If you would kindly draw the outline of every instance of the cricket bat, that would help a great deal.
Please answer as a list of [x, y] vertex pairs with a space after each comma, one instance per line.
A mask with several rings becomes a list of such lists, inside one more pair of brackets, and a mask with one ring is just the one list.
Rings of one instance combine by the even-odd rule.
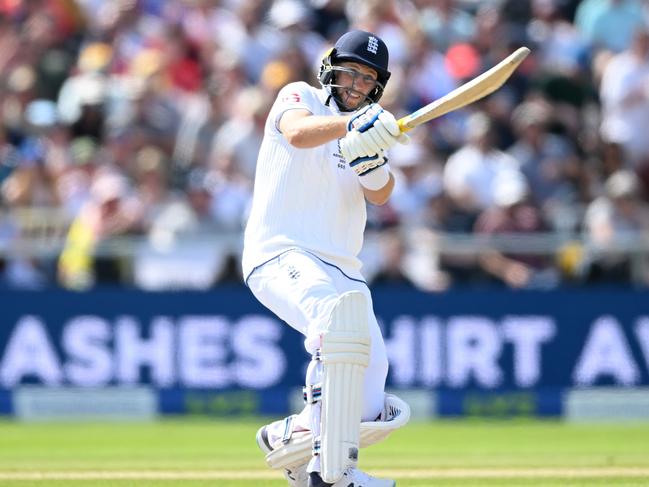
[[397, 121], [402, 132], [406, 132], [421, 124], [468, 105], [492, 93], [502, 86], [530, 52], [529, 48], [521, 47], [499, 63], [487, 71], [447, 94]]

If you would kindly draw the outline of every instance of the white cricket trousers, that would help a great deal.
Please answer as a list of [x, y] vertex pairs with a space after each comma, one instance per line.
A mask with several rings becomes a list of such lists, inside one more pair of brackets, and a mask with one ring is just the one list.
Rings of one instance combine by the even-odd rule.
[[[347, 277], [339, 268], [324, 262], [310, 253], [299, 250], [290, 250], [271, 260], [255, 270], [248, 279], [247, 283], [251, 291], [259, 301], [281, 319], [305, 336], [305, 349], [313, 356], [319, 343], [320, 332], [327, 324], [332, 308], [341, 294], [350, 291], [360, 291], [366, 296], [368, 304], [367, 312], [371, 337], [371, 351], [369, 365], [366, 370], [363, 389], [362, 421], [374, 421], [382, 411], [384, 404], [384, 390], [388, 367], [387, 355], [384, 341], [373, 310], [371, 296], [367, 286], [364, 282]], [[306, 385], [318, 383], [315, 373], [316, 365], [313, 359], [307, 371]], [[309, 415], [308, 408], [301, 415], [303, 424]], [[308, 430], [308, 423], [301, 425]]]

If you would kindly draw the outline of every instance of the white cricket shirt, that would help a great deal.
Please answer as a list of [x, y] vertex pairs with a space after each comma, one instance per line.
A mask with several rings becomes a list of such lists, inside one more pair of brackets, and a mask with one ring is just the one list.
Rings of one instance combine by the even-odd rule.
[[281, 115], [289, 109], [306, 109], [314, 115], [340, 115], [338, 108], [332, 99], [327, 107], [325, 103], [329, 95], [324, 89], [317, 89], [304, 82], [287, 84], [279, 93], [266, 121], [264, 138], [260, 150], [256, 170], [252, 207], [244, 235], [243, 272], [246, 279], [254, 269], [285, 251], [295, 248], [311, 252], [326, 262], [338, 266], [351, 277], [362, 279], [360, 272], [361, 263], [357, 256], [361, 249], [366, 221], [366, 206], [362, 188], [355, 173], [346, 163], [340, 152], [338, 141], [334, 140], [315, 148], [303, 149], [292, 147], [280, 132], [278, 126]]

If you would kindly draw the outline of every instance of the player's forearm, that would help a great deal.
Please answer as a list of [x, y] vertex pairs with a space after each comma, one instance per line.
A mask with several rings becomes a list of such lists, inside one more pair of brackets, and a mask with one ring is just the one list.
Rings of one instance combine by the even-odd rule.
[[330, 141], [344, 137], [347, 132], [347, 124], [349, 117], [333, 116], [317, 116], [313, 115], [293, 120], [281, 127], [283, 135], [292, 146], [299, 148], [313, 148], [324, 144]]

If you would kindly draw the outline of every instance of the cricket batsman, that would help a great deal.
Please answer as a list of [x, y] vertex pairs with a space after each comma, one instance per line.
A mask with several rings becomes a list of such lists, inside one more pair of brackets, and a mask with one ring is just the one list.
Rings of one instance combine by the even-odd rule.
[[320, 89], [303, 82], [290, 83], [281, 89], [266, 121], [264, 138], [258, 158], [252, 207], [244, 236], [243, 270], [247, 285], [261, 303], [305, 336], [305, 348], [312, 358], [307, 370], [304, 391], [305, 407], [302, 412], [259, 428], [256, 438], [269, 466], [283, 470], [289, 485], [296, 487], [395, 487], [394, 480], [373, 478], [357, 468], [359, 448], [376, 443], [407, 423], [410, 413], [407, 403], [384, 391], [388, 367], [385, 344], [373, 310], [371, 294], [360, 271], [361, 263], [357, 256], [361, 249], [366, 221], [366, 201], [379, 205], [389, 200], [394, 184], [385, 151], [397, 143], [407, 143], [407, 136], [401, 133], [395, 117], [378, 104], [389, 78], [387, 45], [377, 36], [364, 31], [353, 31], [343, 34], [323, 58], [319, 72]]

